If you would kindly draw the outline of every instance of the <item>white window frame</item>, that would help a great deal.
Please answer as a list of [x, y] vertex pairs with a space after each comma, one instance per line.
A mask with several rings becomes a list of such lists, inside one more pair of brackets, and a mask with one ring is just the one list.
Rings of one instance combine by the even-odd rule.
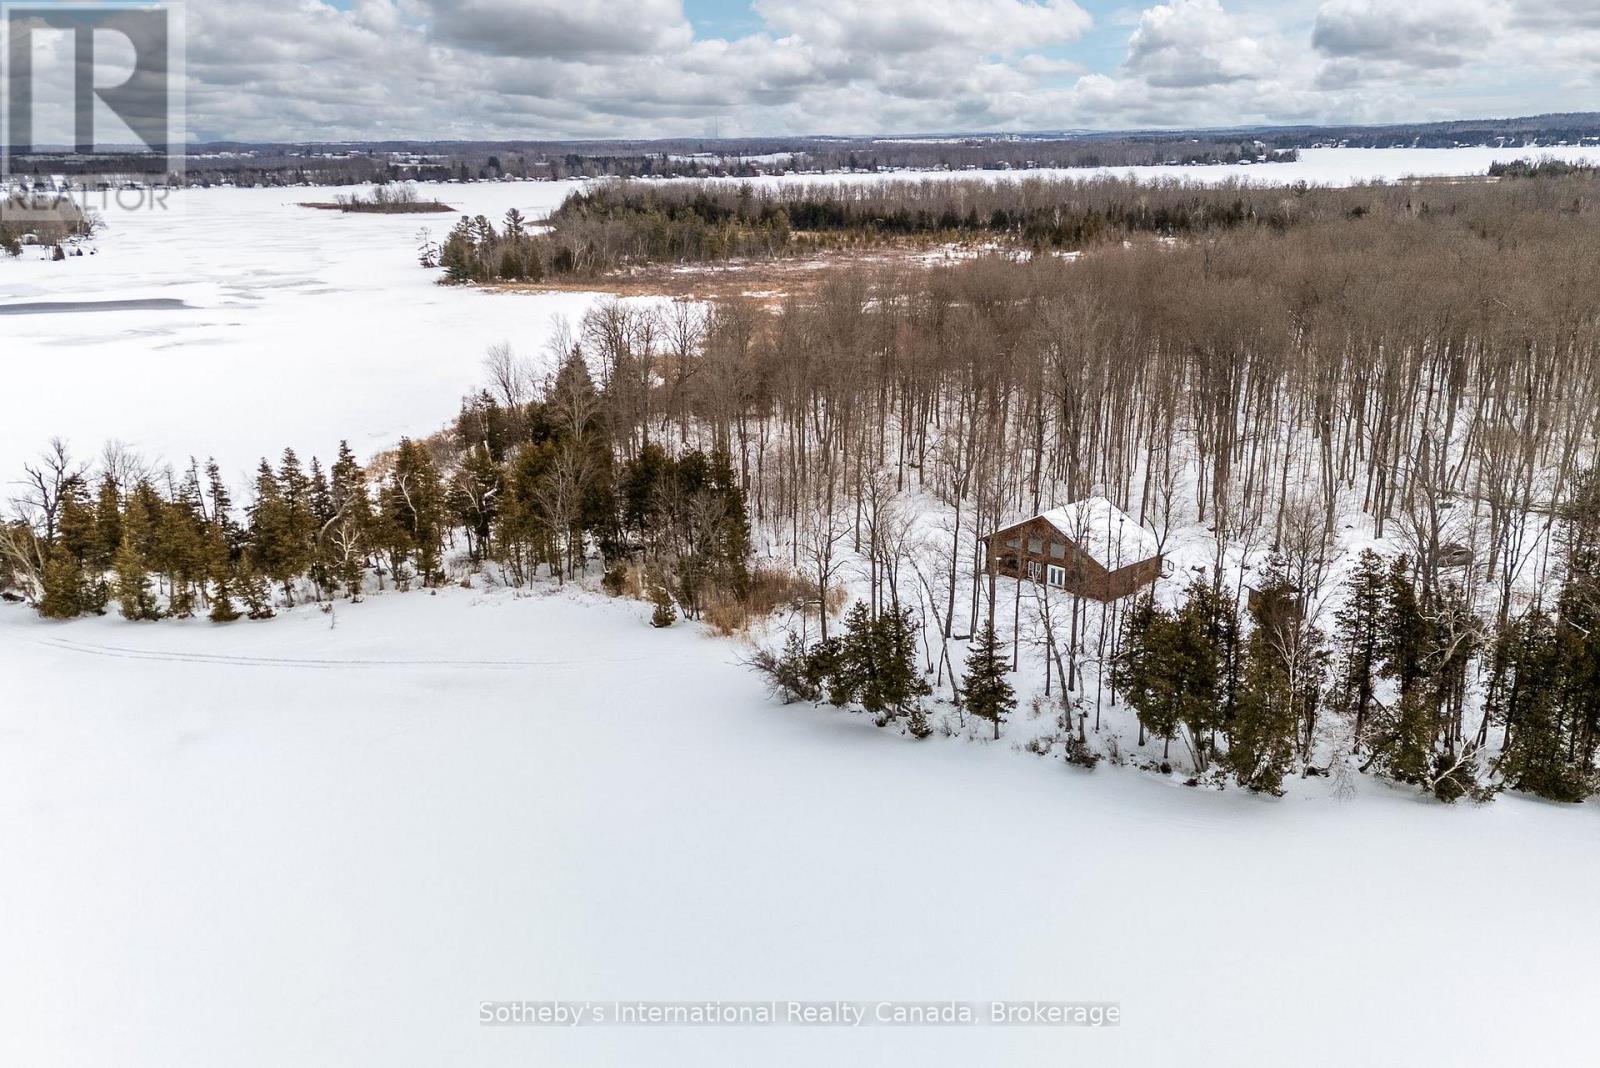
[[1041, 562], [1029, 559], [1026, 563], [1026, 570], [1028, 578], [1034, 581], [1039, 581], [1043, 572]]
[[1066, 569], [1062, 566], [1051, 564], [1047, 568], [1048, 585], [1058, 587], [1064, 587], [1066, 579]]

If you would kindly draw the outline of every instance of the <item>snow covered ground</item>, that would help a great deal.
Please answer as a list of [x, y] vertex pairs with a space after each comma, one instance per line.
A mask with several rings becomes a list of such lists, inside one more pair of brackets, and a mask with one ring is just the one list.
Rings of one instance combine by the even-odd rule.
[[[543, 588], [531, 594], [449, 588], [287, 613], [268, 623], [41, 621], [20, 605], [0, 610], [0, 1064], [960, 1064], [1569, 1063], [1588, 1056], [1587, 1008], [1599, 993], [1588, 901], [1600, 874], [1592, 804], [1566, 809], [1507, 794], [1488, 806], [1443, 806], [1360, 776], [1344, 800], [1326, 779], [1294, 780], [1284, 801], [1184, 788], [1177, 778], [1106, 766], [1087, 774], [1013, 747], [1041, 725], [1020, 711], [1006, 738], [905, 738], [845, 712], [774, 705], [731, 642], [644, 625], [647, 606]], [[186, 192], [182, 217], [114, 216], [93, 257], [0, 262], [0, 303], [181, 299], [189, 308], [0, 315], [8, 393], [0, 407], [0, 462], [9, 477], [53, 433], [87, 453], [112, 436], [174, 461], [203, 448], [236, 475], [285, 444], [327, 455], [341, 435], [365, 453], [442, 424], [496, 341], [539, 355], [556, 316], [579, 317], [593, 294], [497, 295], [435, 286], [413, 258], [417, 228], [448, 229], [452, 216], [347, 216], [296, 207], [318, 190]], [[483, 1028], [480, 1001], [744, 999], [1119, 1001], [1120, 1028], [767, 1029]], [[1487, 157], [1326, 149], [1289, 166], [1177, 169], [1177, 176], [1339, 181], [1406, 173], [1481, 173]], [[467, 213], [542, 215], [572, 186], [529, 183], [424, 188]], [[1203, 561], [1179, 536], [1176, 564]]]
[[[546, 1064], [1431, 1064], [1570, 1063], [1593, 1045], [1587, 1010], [1599, 992], [1589, 902], [1600, 875], [1593, 811], [1505, 797], [1486, 807], [1434, 805], [1364, 780], [1341, 802], [1317, 779], [1286, 802], [1184, 789], [1173, 779], [1106, 767], [1089, 774], [977, 739], [910, 740], [843, 712], [773, 705], [731, 645], [684, 626], [652, 631], [643, 605], [569, 591], [393, 593], [327, 615], [301, 608], [263, 624], [41, 622], [23, 607], [0, 604], [0, 1063], [21, 1065]], [[1121, 1002], [1119, 1028], [484, 1028], [477, 1021], [481, 1000], [1044, 999]]]
[[[181, 463], [192, 450], [214, 451], [228, 474], [238, 476], [288, 445], [329, 457], [343, 436], [362, 454], [391, 445], [400, 435], [432, 432], [453, 414], [461, 393], [480, 380], [479, 365], [488, 346], [507, 341], [527, 356], [540, 353], [554, 315], [579, 316], [591, 298], [579, 293], [508, 297], [438, 286], [416, 262], [417, 230], [427, 226], [440, 241], [455, 216], [345, 214], [298, 207], [301, 201], [331, 200], [332, 191], [311, 189], [213, 189], [176, 192], [174, 211], [110, 212], [95, 255], [58, 262], [0, 260], [0, 303], [165, 298], [183, 300], [183, 309], [86, 311], [0, 316], [0, 335], [15, 396], [0, 423], [0, 457], [8, 478], [52, 435], [67, 436], [79, 451], [93, 453], [105, 438], [119, 438], [146, 453]], [[521, 183], [426, 188], [463, 212], [499, 218], [512, 206], [533, 217], [548, 213], [577, 183]]]
[[[386, 447], [402, 434], [429, 433], [453, 415], [461, 392], [476, 383], [487, 347], [505, 341], [526, 356], [540, 355], [558, 316], [575, 321], [596, 297], [587, 294], [501, 295], [438, 286], [416, 263], [417, 231], [426, 226], [438, 240], [454, 221], [453, 215], [349, 215], [298, 207], [301, 202], [331, 200], [337, 189], [218, 189], [177, 192], [173, 211], [109, 211], [94, 255], [58, 262], [0, 257], [0, 304], [178, 299], [186, 306], [0, 315], [0, 351], [5, 357], [7, 392], [0, 421], [0, 468], [8, 478], [53, 435], [65, 436], [83, 454], [116, 437], [148, 454], [182, 464], [192, 449], [210, 452], [240, 482], [261, 455], [275, 456], [285, 445], [327, 457], [343, 436], [362, 454]], [[1297, 164], [1118, 169], [1114, 172], [1189, 180], [1341, 183], [1412, 174], [1482, 174], [1493, 160], [1553, 154], [1576, 159], [1585, 149], [1307, 150]], [[421, 186], [420, 194], [498, 221], [512, 206], [534, 219], [554, 208], [579, 182]], [[774, 177], [757, 181], [793, 183], [1097, 173], [1077, 170]]]

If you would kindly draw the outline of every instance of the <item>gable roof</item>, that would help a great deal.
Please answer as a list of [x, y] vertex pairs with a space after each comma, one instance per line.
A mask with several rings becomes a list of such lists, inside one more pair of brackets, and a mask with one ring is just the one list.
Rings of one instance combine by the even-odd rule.
[[1103, 496], [1096, 496], [1045, 511], [1023, 522], [1043, 519], [1085, 554], [1108, 571], [1114, 571], [1156, 557], [1159, 552], [1159, 544], [1154, 534], [1144, 528], [1132, 517]]

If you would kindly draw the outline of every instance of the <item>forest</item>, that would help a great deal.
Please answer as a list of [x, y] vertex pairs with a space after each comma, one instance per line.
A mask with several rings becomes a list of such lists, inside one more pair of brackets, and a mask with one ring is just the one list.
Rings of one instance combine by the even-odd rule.
[[598, 277], [619, 269], [656, 263], [687, 264], [806, 256], [822, 251], [915, 243], [976, 245], [1023, 255], [1077, 252], [1133, 240], [1181, 240], [1230, 230], [1287, 232], [1340, 220], [1430, 218], [1447, 230], [1499, 211], [1502, 204], [1549, 216], [1553, 198], [1569, 194], [1581, 201], [1590, 187], [1588, 170], [1531, 160], [1522, 167], [1502, 169], [1506, 177], [1539, 179], [1537, 187], [1493, 193], [1482, 183], [1369, 184], [1346, 188], [1269, 186], [1239, 181], [1204, 186], [1177, 180], [1145, 182], [1113, 177], [888, 181], [873, 183], [817, 183], [768, 187], [716, 182], [606, 182], [575, 192], [539, 227], [510, 216], [499, 226], [485, 217], [462, 217], [440, 247], [424, 250], [423, 266], [443, 266], [449, 282], [536, 281], [564, 276]]
[[[486, 386], [465, 398], [453, 426], [360, 463], [350, 451], [305, 466], [292, 451], [262, 465], [239, 505], [212, 465], [161, 466], [116, 449], [85, 463], [58, 442], [28, 468], [0, 533], [0, 586], [52, 618], [115, 610], [128, 617], [269, 615], [280, 604], [474, 580], [521, 584], [598, 576], [608, 591], [655, 601], [658, 626], [682, 613], [728, 633], [781, 625], [788, 638], [754, 659], [781, 697], [859, 708], [916, 736], [930, 732], [930, 696], [1004, 729], [1025, 687], [1049, 702], [1055, 735], [1028, 743], [1088, 767], [1101, 760], [1186, 768], [1193, 781], [1278, 793], [1287, 777], [1365, 772], [1448, 801], [1513, 789], [1571, 802], [1593, 794], [1600, 693], [1600, 330], [1595, 177], [1581, 173], [1493, 183], [1422, 183], [1343, 190], [1153, 187], [1140, 199], [1116, 183], [1082, 186], [1084, 208], [1147, 240], [1101, 241], [1080, 257], [985, 255], [948, 267], [834, 265], [812, 284], [775, 298], [601, 302], [550, 347], [543, 374], [506, 348], [489, 354]], [[1155, 535], [1172, 569], [1150, 594], [1106, 605], [993, 574], [978, 538], [1004, 524], [1095, 493], [1109, 497]], [[921, 212], [917, 197], [970, 197], [979, 221], [1032, 204], [1028, 183], [1017, 189], [912, 187], [894, 203]], [[696, 220], [727, 208], [790, 211], [784, 199], [692, 188], [679, 199]], [[890, 194], [873, 188], [836, 198], [844, 219], [872, 219]], [[1119, 709], [1137, 717], [1137, 753], [1100, 728]], [[1129, 230], [1164, 211], [1169, 227]]]

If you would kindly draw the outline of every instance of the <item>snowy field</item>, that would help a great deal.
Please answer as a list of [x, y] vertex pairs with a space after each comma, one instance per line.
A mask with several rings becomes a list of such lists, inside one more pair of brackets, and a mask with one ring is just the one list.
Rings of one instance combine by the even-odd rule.
[[[440, 286], [416, 264], [417, 231], [426, 226], [438, 241], [454, 222], [453, 215], [355, 215], [299, 208], [299, 202], [331, 200], [337, 189], [213, 189], [176, 192], [173, 211], [109, 211], [94, 255], [59, 262], [0, 257], [0, 349], [6, 357], [8, 394], [0, 424], [0, 465], [7, 479], [52, 436], [65, 436], [80, 453], [92, 453], [109, 437], [180, 465], [194, 449], [214, 454], [238, 483], [262, 455], [275, 456], [286, 445], [328, 457], [342, 436], [362, 455], [389, 446], [402, 434], [430, 433], [454, 414], [460, 394], [480, 380], [480, 362], [489, 346], [508, 341], [523, 356], [540, 357], [558, 316], [575, 322], [596, 297], [584, 294], [500, 295]], [[1586, 150], [1307, 150], [1296, 164], [1118, 169], [1111, 172], [1188, 180], [1344, 183], [1411, 174], [1483, 174], [1493, 160], [1550, 153], [1576, 159]], [[499, 220], [513, 206], [532, 219], [547, 215], [579, 182], [422, 186], [419, 191], [467, 213]], [[5, 304], [177, 300], [183, 307], [7, 314]], [[892, 175], [789, 176], [758, 181], [792, 183], [1007, 176], [1004, 172], [907, 173]], [[1076, 170], [1011, 172], [1025, 175], [1098, 173]]]
[[[0, 1063], [11, 1065], [612, 1064], [1575, 1064], [1594, 1041], [1587, 1011], [1596, 995], [1590, 890], [1600, 879], [1593, 813], [1506, 796], [1486, 807], [1436, 805], [1362, 779], [1344, 802], [1318, 787], [1286, 802], [1184, 789], [1174, 781], [1117, 768], [1086, 773], [977, 739], [915, 741], [874, 728], [865, 716], [771, 704], [732, 646], [683, 626], [651, 631], [642, 605], [549, 590], [532, 595], [457, 590], [376, 597], [328, 616], [303, 608], [262, 624], [127, 624], [113, 618], [49, 626], [20, 606], [0, 605], [0, 956]], [[1119, 1028], [481, 1028], [476, 1016], [483, 1000], [694, 999], [1046, 999], [1121, 1002]]]

